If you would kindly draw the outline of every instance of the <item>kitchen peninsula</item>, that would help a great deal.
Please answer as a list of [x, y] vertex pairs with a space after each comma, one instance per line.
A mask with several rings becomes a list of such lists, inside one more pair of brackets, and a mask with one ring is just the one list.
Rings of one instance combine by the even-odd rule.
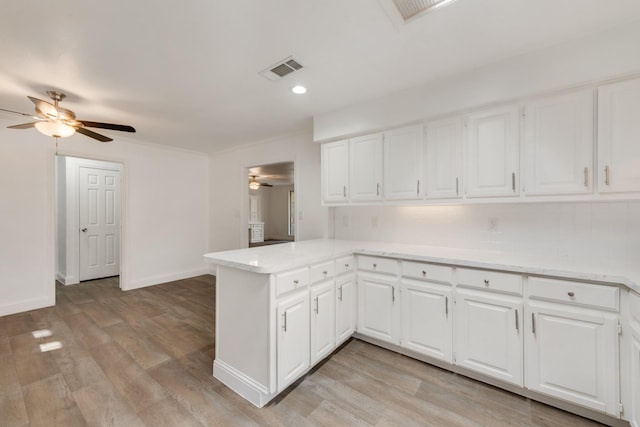
[[600, 421], [638, 420], [640, 396], [640, 272], [616, 270], [510, 253], [388, 243], [321, 239], [279, 245], [206, 254], [205, 259], [216, 266], [216, 352], [213, 371], [215, 377], [260, 408], [353, 336], [444, 368]]

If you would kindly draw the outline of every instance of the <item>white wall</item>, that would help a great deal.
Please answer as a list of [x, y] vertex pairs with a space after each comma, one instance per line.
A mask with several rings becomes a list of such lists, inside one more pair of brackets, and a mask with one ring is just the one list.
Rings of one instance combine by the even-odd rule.
[[[208, 223], [208, 157], [202, 154], [128, 142], [120, 137], [108, 145], [93, 141], [80, 134], [60, 141], [59, 154], [118, 162], [124, 164], [123, 185], [123, 227], [121, 287], [125, 290], [196, 275], [208, 271], [201, 256], [207, 250]], [[54, 282], [55, 272], [54, 173], [55, 141], [40, 134], [34, 130], [9, 130], [5, 128], [9, 123], [3, 119], [0, 123], [0, 228], [0, 316], [54, 304], [55, 292]]]
[[[440, 206], [381, 206], [343, 207], [335, 208], [335, 238], [378, 241], [497, 251], [536, 256], [568, 264], [583, 264], [613, 268], [620, 268], [620, 271], [637, 270], [638, 257], [640, 253], [640, 201], [625, 202], [608, 202], [501, 204]], [[490, 220], [496, 224], [494, 230], [490, 230]]]
[[228, 151], [216, 153], [210, 156], [211, 214], [210, 251], [217, 251], [241, 248], [247, 246], [248, 201], [247, 190], [248, 185], [246, 168], [252, 166], [293, 161], [298, 212], [296, 241], [328, 236], [328, 209], [321, 206], [320, 181], [320, 146], [312, 141], [312, 133], [309, 129], [303, 132]]
[[515, 57], [474, 70], [381, 98], [335, 111], [314, 116], [314, 141], [324, 141], [402, 125], [449, 113], [461, 111], [483, 105], [534, 95], [578, 85], [587, 84], [614, 77], [636, 73], [640, 73], [640, 55], [637, 50], [640, 43], [640, 23], [636, 22], [629, 25], [613, 29], [571, 42]]

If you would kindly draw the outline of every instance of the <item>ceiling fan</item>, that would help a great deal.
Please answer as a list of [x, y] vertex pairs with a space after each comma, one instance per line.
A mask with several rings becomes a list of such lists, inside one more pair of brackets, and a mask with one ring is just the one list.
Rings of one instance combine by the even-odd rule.
[[258, 182], [256, 179], [258, 175], [250, 175], [251, 179], [249, 183], [249, 188], [253, 190], [258, 190], [261, 186], [266, 187], [273, 187], [273, 185], [271, 184]]
[[82, 120], [77, 120], [74, 112], [59, 106], [59, 102], [67, 96], [63, 93], [55, 91], [47, 91], [47, 93], [54, 103], [52, 103], [29, 96], [28, 97], [35, 105], [35, 110], [37, 115], [28, 114], [0, 108], [0, 111], [2, 111], [29, 117], [36, 120], [35, 122], [26, 123], [7, 127], [10, 129], [26, 129], [34, 127], [42, 133], [46, 135], [58, 138], [68, 137], [77, 132], [102, 142], [111, 142], [113, 139], [95, 132], [86, 128], [98, 128], [128, 132], [136, 132], [132, 126], [97, 122]]

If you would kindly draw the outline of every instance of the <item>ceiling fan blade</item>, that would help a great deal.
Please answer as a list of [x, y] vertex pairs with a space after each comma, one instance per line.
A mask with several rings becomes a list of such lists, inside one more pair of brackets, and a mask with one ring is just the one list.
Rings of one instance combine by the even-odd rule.
[[264, 183], [260, 183], [260, 186], [269, 187], [273, 187], [273, 185], [272, 184]]
[[6, 128], [13, 129], [26, 129], [31, 128], [35, 126], [35, 122], [30, 122], [32, 123], [26, 123], [17, 125], [9, 126]]
[[76, 130], [77, 132], [102, 142], [108, 142], [113, 141], [113, 139], [97, 133], [82, 127], [77, 127]]
[[57, 119], [59, 114], [57, 108], [52, 104], [48, 102], [29, 96], [27, 97], [35, 104], [36, 108], [36, 112], [46, 118], [51, 119]]
[[0, 108], [0, 111], [2, 111], [6, 112], [23, 116], [35, 119], [40, 119], [40, 117], [35, 116], [31, 114], [23, 113], [5, 109]]
[[132, 126], [116, 124], [103, 123], [99, 122], [88, 121], [80, 120], [80, 122], [83, 126], [88, 127], [100, 128], [120, 131], [129, 132], [135, 133], [136, 131]]

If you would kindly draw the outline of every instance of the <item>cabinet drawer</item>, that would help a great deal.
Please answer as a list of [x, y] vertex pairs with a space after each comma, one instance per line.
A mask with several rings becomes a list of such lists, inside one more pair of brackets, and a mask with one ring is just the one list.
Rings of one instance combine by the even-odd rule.
[[407, 277], [426, 280], [435, 282], [450, 283], [452, 278], [452, 268], [448, 266], [437, 265], [431, 264], [407, 261], [401, 261], [402, 271], [402, 276]]
[[289, 291], [309, 285], [309, 270], [305, 268], [300, 269], [278, 274], [276, 276], [276, 294], [280, 295]]
[[568, 304], [574, 304], [618, 311], [619, 303], [619, 290], [617, 287], [601, 285], [583, 283], [536, 277], [530, 277], [528, 286], [530, 298], [548, 300], [560, 302]]
[[385, 258], [369, 256], [358, 256], [358, 270], [369, 271], [373, 272], [389, 274], [396, 275], [398, 271], [398, 261], [394, 259]]
[[522, 276], [517, 274], [507, 273], [492, 271], [463, 268], [456, 269], [457, 279], [457, 284], [468, 287], [490, 290], [518, 295], [522, 295], [523, 289]]
[[337, 275], [346, 273], [354, 271], [355, 267], [355, 261], [353, 256], [344, 256], [346, 257], [337, 258], [335, 261], [335, 274]]
[[311, 283], [315, 283], [325, 279], [333, 277], [335, 274], [334, 261], [330, 261], [324, 263], [311, 266], [309, 270], [310, 278]]

